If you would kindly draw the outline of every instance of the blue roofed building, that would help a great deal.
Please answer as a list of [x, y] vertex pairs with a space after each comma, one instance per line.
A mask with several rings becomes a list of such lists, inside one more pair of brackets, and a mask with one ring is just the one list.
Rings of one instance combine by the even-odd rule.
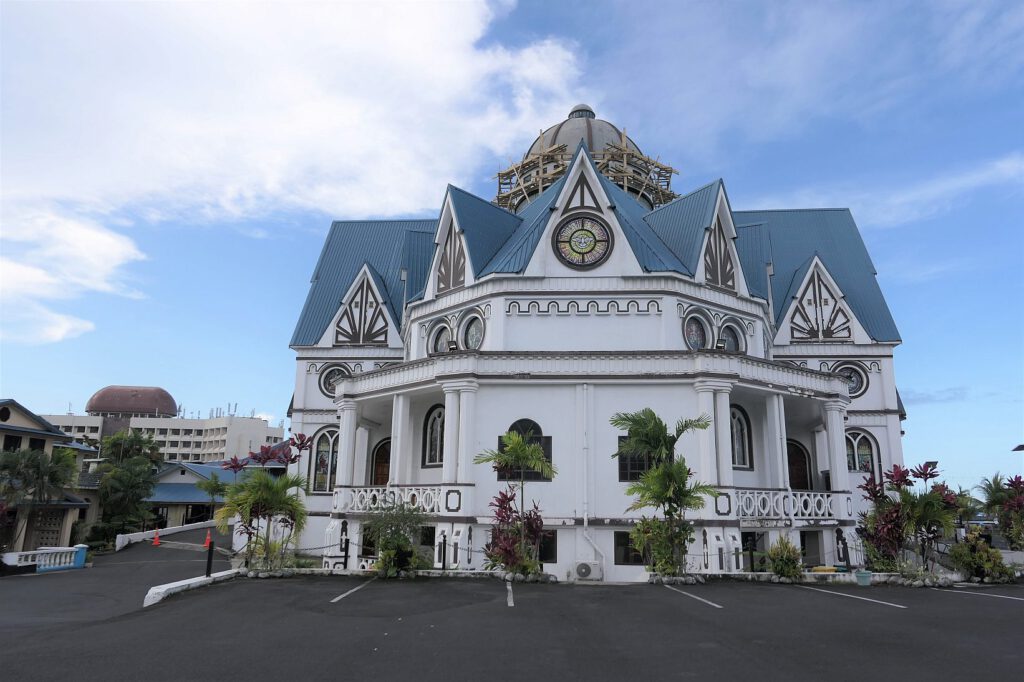
[[429, 516], [422, 549], [440, 566], [482, 570], [492, 515], [488, 502], [507, 485], [501, 473], [472, 460], [510, 430], [528, 433], [559, 471], [552, 480], [534, 480], [527, 491], [543, 511], [546, 526], [539, 554], [545, 570], [570, 580], [646, 580], [646, 573], [628, 533], [639, 518], [624, 490], [648, 469], [648, 461], [614, 456], [623, 433], [609, 424], [613, 414], [650, 407], [667, 421], [707, 414], [713, 426], [682, 437], [677, 455], [723, 494], [692, 514], [696, 532], [688, 561], [693, 572], [724, 573], [756, 569], [748, 557], [787, 535], [802, 551], [806, 565], [838, 565], [863, 559], [853, 528], [862, 502], [856, 486], [901, 462], [901, 411], [892, 356], [901, 339], [853, 216], [848, 209], [736, 210], [721, 178], [682, 193], [672, 186], [674, 169], [645, 154], [622, 130], [581, 105], [538, 137], [520, 162], [499, 173], [495, 198], [479, 197], [456, 187], [439, 188], [440, 207], [433, 219], [343, 221], [331, 225], [291, 340], [297, 359], [291, 430], [312, 436], [314, 447], [294, 468], [308, 479], [306, 498], [311, 515], [302, 546], [326, 546], [324, 566], [354, 568], [372, 566], [375, 551], [360, 530], [367, 515], [396, 500], [419, 507]]

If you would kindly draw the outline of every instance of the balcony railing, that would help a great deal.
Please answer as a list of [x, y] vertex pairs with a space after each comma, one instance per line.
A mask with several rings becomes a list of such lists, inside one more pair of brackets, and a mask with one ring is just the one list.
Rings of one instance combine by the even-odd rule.
[[743, 489], [737, 489], [736, 494], [737, 516], [742, 523], [753, 525], [786, 525], [786, 520], [794, 520], [816, 522], [837, 520], [834, 501], [837, 493], [825, 492]]
[[358, 487], [339, 489], [335, 494], [335, 510], [341, 512], [370, 512], [382, 510], [397, 504], [404, 504], [418, 509], [426, 513], [440, 513], [442, 503], [442, 486], [391, 486], [389, 487]]

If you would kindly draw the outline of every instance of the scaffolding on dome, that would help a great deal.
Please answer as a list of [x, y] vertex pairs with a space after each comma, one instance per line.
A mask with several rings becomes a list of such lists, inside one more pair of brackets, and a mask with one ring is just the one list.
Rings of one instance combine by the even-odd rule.
[[[679, 196], [671, 190], [671, 176], [679, 173], [676, 169], [630, 149], [626, 144], [624, 130], [620, 144], [607, 144], [604, 150], [590, 152], [598, 171], [629, 193], [645, 200], [652, 209], [670, 202]], [[528, 153], [521, 161], [498, 173], [498, 192], [495, 203], [502, 208], [515, 212], [531, 199], [544, 191], [564, 174], [572, 160], [574, 150], [569, 150], [566, 144], [559, 144], [547, 148], [538, 153]]]

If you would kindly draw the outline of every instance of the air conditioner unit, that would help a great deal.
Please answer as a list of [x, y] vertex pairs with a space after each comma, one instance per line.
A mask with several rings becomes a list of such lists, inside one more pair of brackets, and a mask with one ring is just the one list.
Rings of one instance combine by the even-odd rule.
[[578, 562], [575, 567], [575, 575], [578, 580], [592, 580], [597, 581], [602, 580], [603, 576], [602, 566], [600, 562]]

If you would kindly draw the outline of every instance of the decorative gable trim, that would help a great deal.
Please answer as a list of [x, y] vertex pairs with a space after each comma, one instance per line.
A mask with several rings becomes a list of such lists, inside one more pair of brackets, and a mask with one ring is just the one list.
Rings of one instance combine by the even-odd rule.
[[368, 266], [364, 265], [343, 299], [344, 302], [333, 324], [332, 346], [387, 346], [389, 341], [389, 333], [395, 326], [384, 302], [384, 296], [376, 284]]
[[790, 343], [850, 343], [862, 341], [867, 335], [844, 299], [844, 295], [819, 258], [815, 256], [809, 266], [785, 315], [779, 334], [780, 340]]
[[456, 230], [450, 225], [445, 243], [442, 249], [436, 273], [435, 294], [440, 295], [465, 287], [466, 281], [467, 261], [465, 247], [463, 240]]
[[591, 209], [600, 212], [601, 210], [597, 197], [589, 182], [585, 173], [580, 173], [567, 196], [563, 211], [569, 211], [579, 209]]
[[696, 280], [714, 288], [728, 291], [740, 296], [750, 296], [742, 270], [735, 242], [737, 234], [724, 184], [720, 183], [710, 225], [706, 227], [706, 234], [701, 252]]

